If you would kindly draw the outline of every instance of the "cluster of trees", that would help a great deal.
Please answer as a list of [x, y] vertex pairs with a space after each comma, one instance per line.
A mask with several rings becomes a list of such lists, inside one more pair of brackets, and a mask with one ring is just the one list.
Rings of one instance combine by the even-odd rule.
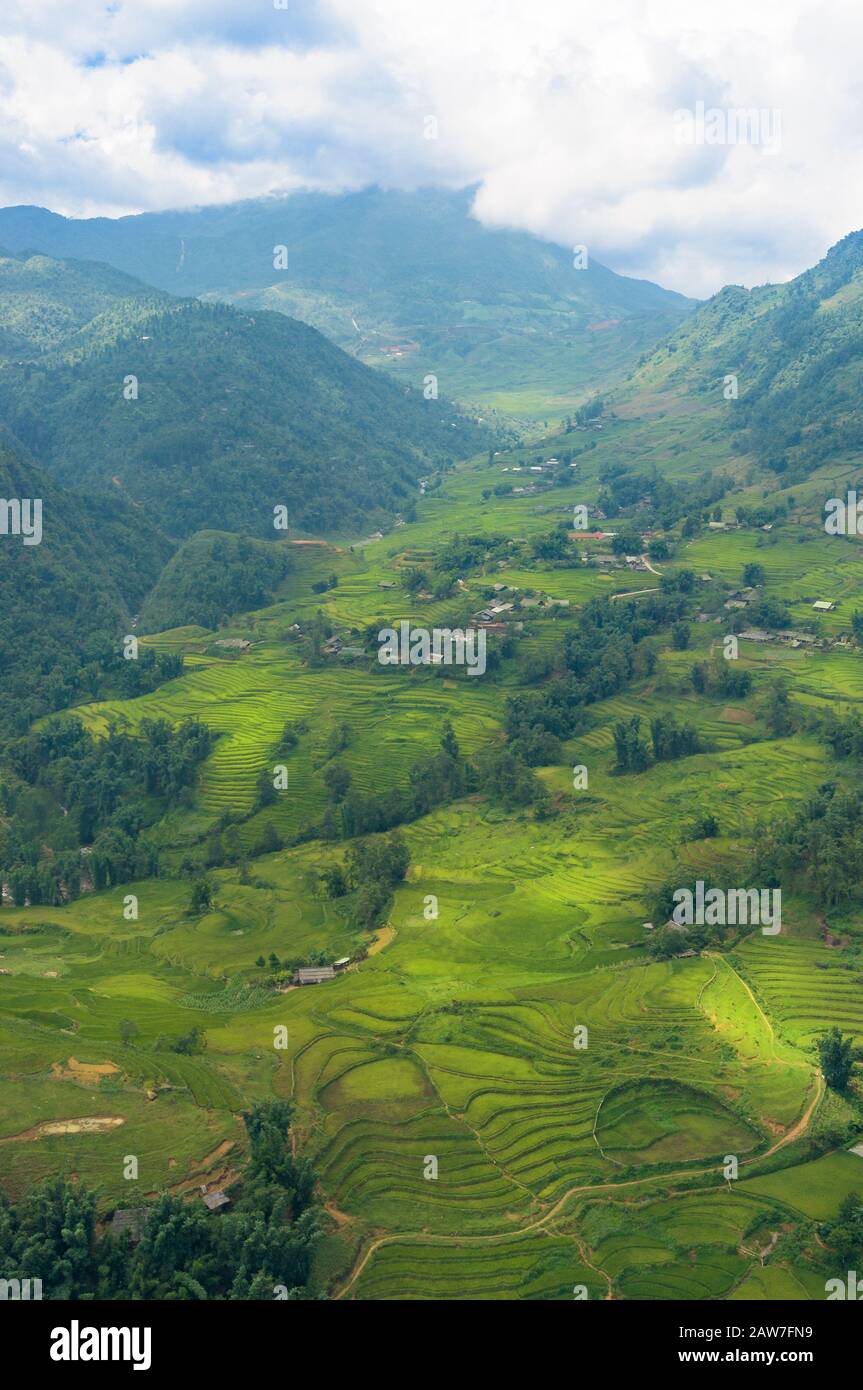
[[749, 694], [753, 684], [751, 672], [724, 658], [721, 653], [717, 653], [712, 662], [701, 661], [692, 665], [690, 672], [690, 679], [694, 690], [698, 693], [724, 698], [740, 699]]
[[651, 674], [656, 662], [656, 646], [648, 640], [679, 619], [685, 608], [684, 594], [670, 589], [641, 599], [638, 604], [594, 599], [585, 604], [576, 628], [567, 634], [560, 657], [561, 671], [540, 689], [513, 696], [507, 700], [504, 725], [511, 746], [530, 767], [555, 760], [555, 745], [548, 741], [571, 738], [584, 724], [584, 707], [620, 692], [632, 680]]
[[614, 736], [617, 760], [614, 772], [619, 773], [642, 772], [655, 761], [668, 761], [703, 752], [704, 746], [695, 728], [688, 724], [678, 724], [672, 715], [661, 715], [651, 721], [651, 744], [650, 748], [640, 732], [641, 720], [638, 716], [617, 723], [614, 729]]
[[0, 547], [0, 752], [9, 741], [24, 734], [37, 718], [116, 690], [119, 669], [136, 664], [119, 658], [121, 636], [129, 630], [130, 617], [170, 556], [172, 545], [120, 497], [85, 499], [75, 491], [61, 489], [53, 478], [7, 445], [0, 426], [0, 497], [42, 499], [42, 536], [40, 544], [26, 545], [7, 538]]
[[821, 1238], [835, 1257], [840, 1269], [860, 1270], [863, 1263], [863, 1200], [853, 1191], [843, 1198], [835, 1218], [823, 1224], [820, 1229]]
[[827, 1085], [838, 1092], [845, 1092], [848, 1088], [855, 1062], [863, 1056], [863, 1051], [855, 1048], [851, 1037], [845, 1037], [839, 1027], [834, 1026], [819, 1038], [818, 1045], [819, 1059], [823, 1076]]
[[821, 907], [836, 907], [859, 901], [863, 882], [863, 793], [844, 789], [831, 782], [824, 784], [785, 820], [762, 827], [756, 839], [756, 862], [764, 883], [790, 883], [810, 892]]
[[404, 879], [410, 862], [409, 853], [403, 837], [396, 833], [377, 839], [360, 841], [350, 846], [343, 866], [331, 865], [321, 871], [320, 880], [328, 897], [339, 898], [353, 893], [352, 916], [359, 926], [367, 930], [380, 924], [391, 906], [394, 888]]
[[159, 631], [186, 624], [197, 624], [214, 630], [231, 615], [264, 607], [271, 602], [276, 589], [291, 567], [289, 547], [220, 532], [201, 532], [185, 542], [168, 562], [143, 606], [140, 621], [140, 631]]
[[7, 819], [0, 831], [0, 865], [16, 903], [58, 903], [80, 893], [82, 869], [81, 847], [90, 846], [85, 869], [96, 889], [157, 872], [157, 855], [140, 834], [166, 803], [174, 804], [190, 791], [200, 764], [212, 748], [209, 728], [195, 719], [174, 727], [164, 720], [143, 720], [136, 737], [115, 730], [102, 739], [93, 738], [76, 717], [56, 717], [10, 746], [6, 759], [13, 775], [0, 786], [0, 804]]
[[345, 839], [385, 831], [416, 820], [437, 807], [445, 805], [472, 792], [482, 792], [509, 807], [535, 805], [545, 799], [545, 791], [528, 764], [526, 753], [536, 754], [532, 765], [551, 760], [560, 749], [557, 739], [548, 740], [541, 734], [484, 752], [474, 764], [464, 758], [449, 720], [443, 724], [440, 746], [435, 753], [416, 761], [410, 768], [406, 784], [379, 794], [363, 795], [351, 789], [350, 770], [340, 762], [331, 763], [324, 775], [331, 801], [320, 823], [310, 826], [302, 838]]
[[215, 1216], [200, 1203], [164, 1194], [149, 1206], [141, 1240], [134, 1245], [129, 1236], [98, 1238], [96, 1194], [85, 1186], [56, 1177], [44, 1182], [13, 1205], [0, 1191], [0, 1266], [7, 1277], [40, 1278], [44, 1299], [82, 1301], [122, 1299], [149, 1300], [305, 1300], [316, 1296], [309, 1288], [312, 1255], [324, 1224], [315, 1196], [316, 1177], [307, 1159], [292, 1156], [289, 1134], [292, 1109], [287, 1101], [258, 1102], [243, 1117], [250, 1150], [238, 1185], [231, 1190], [232, 1208]]
[[863, 759], [863, 720], [858, 712], [853, 712], [843, 718], [828, 710], [821, 723], [820, 735], [830, 748], [835, 756], [840, 759]]
[[[687, 482], [671, 482], [654, 469], [631, 468], [622, 463], [612, 461], [603, 465], [600, 471], [600, 490], [596, 504], [610, 518], [638, 508], [640, 514], [639, 527], [651, 526], [670, 531], [682, 518], [692, 519], [692, 532], [700, 528], [702, 514], [706, 515], [724, 495], [729, 485], [727, 480], [710, 474]], [[634, 553], [629, 550], [620, 553]]]

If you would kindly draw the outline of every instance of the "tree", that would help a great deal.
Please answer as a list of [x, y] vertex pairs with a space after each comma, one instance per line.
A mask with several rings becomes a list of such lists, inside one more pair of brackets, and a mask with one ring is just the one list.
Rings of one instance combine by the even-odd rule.
[[794, 727], [788, 689], [785, 681], [780, 678], [771, 687], [768, 694], [766, 716], [768, 727], [773, 737], [778, 738], [788, 737], [793, 731]]
[[452, 725], [449, 719], [445, 719], [442, 727], [440, 745], [443, 752], [453, 759], [458, 759], [460, 755], [459, 745]]
[[678, 622], [672, 625], [671, 633], [673, 649], [680, 651], [688, 649], [690, 638], [690, 627], [684, 622]]
[[349, 790], [352, 782], [352, 774], [345, 764], [338, 762], [333, 762], [324, 770], [323, 779], [328, 791], [331, 800], [336, 803], [343, 801]]
[[193, 885], [188, 914], [192, 916], [202, 915], [211, 909], [213, 902], [213, 891], [209, 880], [200, 877]]
[[614, 554], [618, 556], [627, 555], [640, 555], [643, 550], [643, 542], [640, 534], [633, 530], [620, 532], [612, 538], [611, 547]]
[[133, 1020], [121, 1019], [118, 1026], [120, 1038], [124, 1046], [128, 1045], [134, 1037], [138, 1036], [140, 1031], [138, 1026]]
[[847, 1089], [854, 1064], [853, 1045], [851, 1037], [844, 1038], [840, 1029], [835, 1025], [817, 1041], [822, 1072], [826, 1084], [835, 1091], [843, 1092]]
[[748, 587], [755, 587], [762, 586], [765, 582], [765, 572], [761, 564], [752, 562], [745, 565], [742, 572], [742, 583]]
[[273, 804], [277, 799], [277, 794], [269, 767], [263, 767], [260, 771], [256, 780], [256, 804], [260, 808]]
[[622, 721], [614, 726], [614, 737], [617, 756], [617, 761], [614, 771], [618, 773], [643, 771], [650, 766], [651, 758], [646, 743], [640, 734], [641, 720], [637, 715], [626, 721]]

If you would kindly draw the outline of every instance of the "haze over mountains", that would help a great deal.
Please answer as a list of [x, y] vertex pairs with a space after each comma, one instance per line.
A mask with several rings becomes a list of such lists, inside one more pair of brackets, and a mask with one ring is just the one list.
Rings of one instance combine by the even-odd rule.
[[[40, 242], [106, 260], [65, 259], [28, 249], [0, 253], [0, 421], [7, 435], [3, 458], [6, 495], [45, 499], [44, 545], [2, 547], [4, 614], [9, 635], [26, 629], [44, 673], [63, 668], [60, 633], [112, 632], [142, 610], [147, 628], [216, 618], [268, 599], [285, 568], [257, 551], [234, 551], [229, 533], [274, 540], [273, 506], [287, 504], [291, 527], [309, 535], [355, 535], [412, 514], [422, 475], [504, 442], [505, 436], [425, 394], [355, 360], [306, 322], [248, 305], [275, 300], [318, 313], [322, 290], [299, 305], [296, 266], [343, 307], [358, 296], [391, 322], [407, 325], [422, 310], [431, 343], [445, 341], [441, 317], [458, 309], [467, 323], [467, 290], [498, 310], [508, 295], [517, 331], [465, 350], [464, 373], [523, 368], [536, 352], [541, 376], [551, 356], [584, 393], [586, 373], [573, 374], [554, 335], [598, 312], [617, 313], [635, 338], [661, 339], [637, 361], [632, 340], [610, 376], [615, 411], [646, 428], [642, 457], [681, 478], [742, 464], [747, 477], [785, 488], [828, 463], [856, 465], [863, 446], [858, 380], [863, 341], [863, 232], [846, 236], [817, 266], [787, 284], [748, 290], [732, 286], [699, 307], [596, 267], [576, 273], [564, 253], [520, 234], [488, 233], [468, 218], [462, 194], [370, 195], [337, 199], [307, 196], [194, 212], [74, 223], [34, 208], [0, 211], [0, 245]], [[292, 202], [290, 271], [281, 289], [272, 289], [272, 243]], [[170, 294], [159, 286], [173, 279], [175, 290], [232, 292], [243, 309]], [[205, 532], [216, 533], [180, 550], [147, 604], [176, 543]], [[109, 256], [154, 278], [151, 285], [106, 262]], [[738, 399], [725, 400], [722, 385], [731, 373], [738, 379]], [[409, 353], [386, 366], [414, 374]], [[137, 399], [127, 399], [123, 383], [136, 378]], [[390, 258], [363, 258], [374, 243]], [[234, 290], [218, 280], [232, 269]]]
[[[573, 251], [518, 231], [487, 229], [471, 216], [472, 190], [425, 189], [410, 193], [373, 188], [347, 195], [297, 194], [184, 212], [151, 213], [117, 219], [67, 219], [37, 207], [0, 209], [0, 243], [17, 252], [34, 248], [53, 256], [100, 260], [174, 294], [202, 296], [289, 313], [317, 327], [346, 350], [417, 385], [428, 372], [439, 376], [441, 393], [526, 416], [548, 413], [549, 392], [557, 392], [562, 410], [580, 402], [591, 389], [602, 386], [684, 319], [697, 302], [649, 283], [617, 275], [587, 256], [583, 268], [575, 268]], [[274, 270], [274, 247], [287, 247], [288, 268]]]

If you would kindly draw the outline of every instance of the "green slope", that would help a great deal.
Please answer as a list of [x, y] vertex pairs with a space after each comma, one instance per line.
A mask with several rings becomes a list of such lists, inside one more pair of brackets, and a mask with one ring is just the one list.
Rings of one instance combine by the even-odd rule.
[[[747, 454], [778, 488], [796, 485], [824, 466], [858, 466], [863, 456], [863, 415], [859, 387], [863, 342], [863, 231], [846, 235], [817, 265], [786, 284], [755, 288], [727, 287], [693, 314], [664, 345], [643, 361], [620, 396], [621, 404], [632, 401], [634, 410], [654, 415], [665, 410], [692, 421], [705, 440], [722, 440], [726, 457]], [[738, 396], [725, 399], [726, 378], [735, 376]]]
[[[29, 334], [30, 352], [0, 362], [0, 417], [39, 460], [62, 480], [97, 494], [118, 493], [174, 537], [209, 527], [274, 538], [274, 507], [287, 506], [291, 527], [345, 533], [364, 519], [380, 523], [413, 506], [421, 476], [492, 441], [489, 431], [459, 414], [444, 398], [430, 400], [351, 359], [309, 326], [280, 314], [239, 312], [227, 307], [160, 296], [102, 266], [38, 259], [12, 264], [0, 286], [0, 320], [14, 323], [19, 344]], [[60, 337], [56, 308], [65, 300], [71, 331]]]
[[[572, 250], [511, 229], [487, 229], [469, 215], [474, 192], [423, 189], [410, 193], [372, 188], [347, 195], [297, 194], [193, 211], [156, 213], [118, 219], [64, 219], [43, 209], [22, 207], [0, 210], [0, 244], [104, 261], [173, 293], [204, 295], [292, 314], [314, 325], [352, 353], [418, 386], [427, 372], [438, 374], [444, 393], [530, 417], [559, 413], [611, 378], [680, 322], [694, 302], [650, 283], [621, 277], [591, 259], [586, 269], [574, 270]], [[274, 246], [288, 247], [288, 270], [273, 270]]]

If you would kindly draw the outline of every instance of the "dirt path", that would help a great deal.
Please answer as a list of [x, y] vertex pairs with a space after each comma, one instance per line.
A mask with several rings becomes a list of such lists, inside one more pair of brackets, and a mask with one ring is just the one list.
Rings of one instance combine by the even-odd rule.
[[[372, 1256], [385, 1245], [409, 1241], [418, 1241], [424, 1244], [467, 1246], [503, 1243], [545, 1228], [561, 1213], [573, 1196], [586, 1194], [595, 1195], [659, 1182], [664, 1183], [716, 1174], [716, 1167], [679, 1170], [675, 1172], [650, 1175], [641, 1178], [598, 1184], [583, 1184], [568, 1189], [546, 1213], [514, 1231], [471, 1236], [437, 1235], [419, 1232], [390, 1234], [379, 1237], [359, 1253], [350, 1273], [341, 1288], [335, 1295], [336, 1301], [345, 1297], [356, 1283]], [[820, 1073], [816, 1073], [816, 1093], [798, 1122], [767, 1151], [747, 1159], [742, 1159], [740, 1166], [762, 1161], [797, 1139], [808, 1129], [813, 1114], [824, 1092], [824, 1082]]]

